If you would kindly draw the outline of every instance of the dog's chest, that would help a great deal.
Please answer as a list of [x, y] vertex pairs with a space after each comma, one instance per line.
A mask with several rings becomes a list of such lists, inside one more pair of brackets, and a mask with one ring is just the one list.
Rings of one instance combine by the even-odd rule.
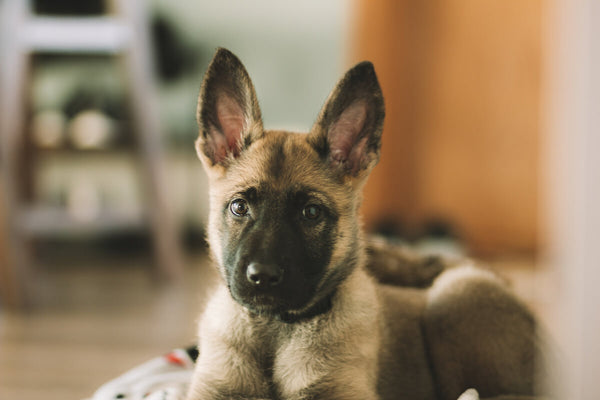
[[273, 359], [272, 380], [277, 391], [286, 397], [312, 386], [319, 380], [323, 373], [322, 353], [323, 349], [320, 342], [313, 340], [320, 336], [315, 332], [316, 326], [303, 324], [284, 324], [279, 327]]

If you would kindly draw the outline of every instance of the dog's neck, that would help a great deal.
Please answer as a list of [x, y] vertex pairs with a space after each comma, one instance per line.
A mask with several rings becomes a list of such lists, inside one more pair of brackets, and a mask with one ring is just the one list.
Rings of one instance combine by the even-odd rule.
[[298, 313], [292, 312], [285, 312], [281, 314], [276, 316], [276, 319], [285, 323], [290, 323], [288, 324], [296, 323], [312, 319], [328, 312], [331, 310], [333, 303], [333, 298], [335, 294], [335, 290], [330, 293], [319, 301], [307, 309], [302, 311]]

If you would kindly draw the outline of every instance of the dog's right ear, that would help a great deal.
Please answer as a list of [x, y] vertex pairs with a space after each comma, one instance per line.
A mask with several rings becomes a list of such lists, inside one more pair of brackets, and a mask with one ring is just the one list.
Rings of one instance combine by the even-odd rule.
[[239, 59], [231, 52], [220, 47], [216, 52], [207, 70], [200, 92], [197, 109], [197, 119], [199, 126], [199, 136], [196, 142], [196, 150], [206, 169], [218, 168], [222, 169], [227, 167], [231, 161], [238, 157], [243, 149], [263, 134], [261, 114], [254, 88], [248, 73]]

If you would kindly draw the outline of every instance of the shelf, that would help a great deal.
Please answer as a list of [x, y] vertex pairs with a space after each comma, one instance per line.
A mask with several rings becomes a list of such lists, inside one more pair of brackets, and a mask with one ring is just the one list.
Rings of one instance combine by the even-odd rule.
[[34, 147], [36, 154], [42, 157], [71, 157], [75, 158], [79, 157], [83, 158], [101, 156], [129, 156], [138, 154], [140, 150], [132, 146], [123, 146], [119, 145], [117, 146], [112, 146], [104, 148], [93, 148], [81, 149], [68, 146], [56, 147], [57, 148]]
[[[155, 83], [153, 79], [150, 34], [146, 5], [144, 1], [114, 0], [114, 14], [85, 17], [56, 17], [33, 15], [30, 0], [0, 1], [0, 43], [2, 66], [0, 70], [0, 102], [4, 109], [0, 119], [3, 190], [6, 194], [8, 225], [11, 229], [11, 245], [15, 261], [11, 263], [16, 271], [22, 272], [18, 282], [22, 287], [30, 279], [27, 264], [32, 262], [26, 242], [34, 237], [91, 236], [119, 231], [150, 230], [156, 251], [157, 264], [166, 277], [177, 278], [183, 274], [181, 255], [177, 236], [178, 226], [169, 209], [167, 194], [162, 190], [166, 185], [167, 174], [164, 170], [160, 127], [155, 101]], [[49, 165], [39, 165], [35, 168], [29, 168], [43, 155], [51, 155], [53, 151], [36, 151], [26, 136], [28, 109], [26, 91], [32, 84], [33, 55], [38, 53], [88, 57], [100, 55], [121, 56], [123, 67], [114, 69], [124, 73], [123, 92], [129, 102], [116, 108], [129, 116], [139, 151], [131, 151], [131, 159], [140, 161], [139, 181], [147, 187], [138, 209], [146, 212], [128, 209], [105, 209], [112, 205], [83, 196], [83, 200], [68, 199], [74, 209], [40, 205], [36, 203], [23, 205], [20, 200], [34, 198], [35, 178]], [[114, 154], [113, 150], [72, 151], [67, 148], [55, 150], [59, 154], [71, 154], [87, 157], [93, 154]], [[84, 166], [75, 166], [74, 173], [85, 174], [89, 171]], [[94, 162], [104, 167], [104, 160], [95, 156]], [[112, 133], [120, 136], [122, 126], [117, 126], [118, 130]], [[60, 204], [64, 201], [59, 198], [55, 204]], [[94, 80], [96, 76], [90, 74], [89, 79]]]
[[93, 235], [112, 232], [121, 230], [144, 229], [148, 229], [148, 222], [143, 216], [134, 214], [114, 211], [103, 211], [93, 218], [87, 219], [76, 219], [65, 208], [41, 206], [24, 208], [19, 215], [19, 227], [26, 236], [45, 237], [60, 235]]
[[32, 17], [26, 22], [24, 30], [25, 34], [24, 41], [28, 49], [33, 52], [87, 53], [102, 53], [115, 54], [123, 51], [131, 42], [132, 33], [128, 26], [122, 23], [117, 17]]

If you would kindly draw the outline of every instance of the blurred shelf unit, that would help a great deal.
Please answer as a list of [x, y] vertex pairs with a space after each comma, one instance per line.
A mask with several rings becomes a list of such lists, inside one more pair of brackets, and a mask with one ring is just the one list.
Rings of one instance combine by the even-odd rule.
[[33, 52], [72, 53], [92, 53], [117, 54], [127, 49], [133, 36], [132, 28], [124, 22], [121, 18], [104, 16], [74, 17], [61, 17], [39, 16], [27, 21], [23, 27], [26, 34], [23, 38], [24, 44]]
[[144, 217], [135, 213], [131, 213], [107, 210], [99, 212], [87, 212], [83, 211], [78, 214], [71, 212], [63, 207], [41, 206], [22, 209], [20, 218], [22, 231], [25, 236], [44, 237], [54, 237], [58, 235], [70, 235], [74, 236], [89, 235], [95, 235], [117, 231], [125, 231], [133, 229], [140, 229], [147, 228]]
[[[152, 231], [158, 268], [165, 276], [176, 277], [181, 274], [181, 257], [177, 236], [179, 231], [167, 205], [166, 176], [156, 102], [147, 17], [142, 0], [109, 0], [106, 5], [111, 14], [90, 16], [47, 16], [34, 14], [29, 0], [0, 1], [0, 57], [3, 61], [0, 67], [0, 129], [1, 171], [5, 187], [2, 193], [5, 199], [10, 236], [10, 246], [16, 254], [12, 263], [21, 281], [26, 281], [30, 269], [26, 264], [29, 257], [29, 240], [55, 234], [89, 235], [114, 230], [137, 228]], [[35, 183], [41, 172], [35, 169], [41, 159], [75, 157], [81, 173], [85, 176], [86, 164], [92, 158], [102, 159], [115, 152], [120, 155], [128, 154], [138, 167], [138, 179], [146, 194], [139, 197], [144, 203], [139, 211], [108, 209], [101, 204], [99, 192], [90, 181], [81, 193], [74, 193], [76, 202], [89, 205], [88, 209], [64, 204], [47, 204], [36, 198]], [[70, 59], [78, 58], [101, 57], [118, 65], [116, 87], [123, 91], [122, 104], [113, 105], [113, 109], [126, 109], [126, 120], [104, 111], [102, 105], [86, 99], [65, 112], [65, 101], [49, 106], [31, 107], [36, 101], [32, 87], [36, 70], [48, 55], [53, 59], [53, 68], [61, 70], [60, 62], [55, 60], [66, 55]], [[83, 77], [83, 83], [70, 86], [78, 89], [99, 78], [93, 70]], [[97, 85], [88, 87], [88, 94], [104, 88]], [[62, 88], [50, 87], [51, 93]]]

